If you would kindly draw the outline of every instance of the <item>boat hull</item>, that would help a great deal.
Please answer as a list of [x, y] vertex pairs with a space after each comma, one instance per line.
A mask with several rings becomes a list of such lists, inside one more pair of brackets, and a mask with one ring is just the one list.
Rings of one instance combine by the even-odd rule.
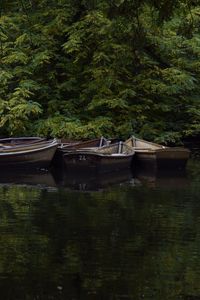
[[103, 137], [99, 138], [85, 141], [69, 141], [62, 139], [61, 140], [54, 156], [53, 160], [53, 164], [58, 167], [61, 167], [63, 163], [63, 155], [68, 153], [73, 152], [77, 150], [86, 149], [92, 152], [93, 150], [97, 149], [106, 145], [109, 145], [110, 141], [106, 139]]
[[44, 168], [48, 168], [54, 155], [58, 145], [59, 144], [55, 142], [55, 143], [41, 147], [36, 148], [23, 151], [5, 152], [7, 153], [0, 152], [0, 165], [1, 167], [5, 167], [6, 169], [11, 168], [29, 168], [27, 169], [38, 168], [40, 169]]
[[64, 159], [65, 165], [68, 169], [87, 170], [93, 171], [95, 172], [104, 173], [122, 169], [130, 168], [131, 167], [132, 155], [120, 155], [120, 154], [115, 156], [109, 155], [100, 155], [96, 153], [88, 153], [80, 152], [78, 153], [69, 153], [64, 155]]
[[150, 167], [160, 169], [184, 169], [190, 155], [190, 151], [186, 148], [182, 147], [168, 147], [158, 144], [146, 141], [133, 136], [124, 142], [125, 144], [131, 146], [134, 151], [135, 151], [134, 162], [137, 167]]
[[181, 169], [186, 167], [186, 164], [190, 155], [190, 151], [186, 149], [182, 148], [164, 148], [166, 149], [150, 150], [135, 150], [135, 163], [142, 165], [143, 164], [151, 164], [158, 168], [177, 168]]

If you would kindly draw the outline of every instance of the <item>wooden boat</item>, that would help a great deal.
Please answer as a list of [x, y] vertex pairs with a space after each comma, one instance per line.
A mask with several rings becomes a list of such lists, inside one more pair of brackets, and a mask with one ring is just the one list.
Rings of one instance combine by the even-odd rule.
[[45, 138], [35, 137], [19, 137], [15, 138], [11, 137], [13, 138], [6, 138], [0, 139], [0, 151], [4, 152], [17, 151], [21, 150], [30, 149], [40, 146], [44, 145], [48, 142]]
[[0, 152], [4, 153], [11, 152], [15, 152], [37, 149], [39, 146], [40, 148], [47, 145], [53, 141], [51, 140], [45, 140], [43, 141], [38, 142], [30, 143], [14, 144], [10, 145], [6, 143], [7, 144], [0, 144]]
[[134, 155], [135, 163], [141, 165], [151, 164], [152, 167], [161, 168], [175, 168], [184, 169], [190, 155], [190, 150], [187, 149], [183, 147], [167, 147], [162, 145], [139, 139], [133, 136], [127, 140], [126, 139], [125, 144], [132, 147], [135, 152], [135, 157]]
[[134, 152], [132, 148], [122, 142], [117, 143], [108, 145], [97, 149], [97, 148], [92, 151], [89, 149], [77, 149], [64, 154], [63, 156], [65, 165], [68, 169], [72, 168], [90, 170], [97, 172], [108, 172], [121, 169], [128, 168], [131, 166], [131, 163]]
[[61, 140], [56, 151], [55, 155], [53, 159], [53, 164], [56, 166], [61, 166], [63, 163], [63, 155], [70, 152], [75, 151], [79, 149], [91, 150], [92, 151], [94, 150], [110, 144], [110, 141], [103, 137], [99, 138], [90, 140], [82, 141], [69, 141], [61, 139]]
[[49, 140], [41, 140], [41, 141], [30, 143], [15, 144], [3, 143], [0, 144], [0, 151], [5, 153], [8, 152], [16, 152], [30, 149], [34, 149], [40, 147], [45, 146], [50, 142], [53, 140], [47, 141]]
[[1, 167], [10, 168], [41, 168], [47, 168], [50, 164], [53, 157], [58, 146], [58, 142], [56, 138], [52, 140], [47, 141], [40, 143], [35, 143], [30, 146], [25, 145], [21, 145], [18, 147], [14, 146], [10, 148], [6, 148], [5, 146], [0, 148], [0, 165]]

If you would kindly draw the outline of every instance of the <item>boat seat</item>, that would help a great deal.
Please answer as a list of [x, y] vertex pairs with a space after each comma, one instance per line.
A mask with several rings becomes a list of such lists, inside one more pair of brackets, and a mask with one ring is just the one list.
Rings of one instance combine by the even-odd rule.
[[134, 149], [135, 152], [140, 152], [138, 151], [145, 152], [154, 152], [158, 150], [159, 150], [161, 149], [156, 149], [148, 148], [150, 149], [146, 148], [142, 148], [144, 149]]
[[109, 155], [113, 156], [117, 156], [115, 157], [120, 156], [126, 156], [126, 154], [124, 153], [114, 153]]
[[[146, 147], [141, 148], [143, 147], [133, 147], [135, 151], [136, 150], [156, 150], [152, 148], [146, 148], [148, 147], [144, 148]], [[161, 148], [156, 148], [159, 149]]]

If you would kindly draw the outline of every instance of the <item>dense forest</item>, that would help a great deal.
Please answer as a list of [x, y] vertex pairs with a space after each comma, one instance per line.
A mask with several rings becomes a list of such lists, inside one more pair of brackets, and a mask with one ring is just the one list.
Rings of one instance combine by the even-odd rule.
[[199, 135], [200, 129], [200, 1], [182, 0], [29, 0], [8, 0], [0, 2], [0, 136], [23, 135], [33, 135], [75, 138], [92, 138], [100, 135], [126, 138], [134, 133], [144, 138], [164, 143], [174, 142], [178, 144], [186, 137]]

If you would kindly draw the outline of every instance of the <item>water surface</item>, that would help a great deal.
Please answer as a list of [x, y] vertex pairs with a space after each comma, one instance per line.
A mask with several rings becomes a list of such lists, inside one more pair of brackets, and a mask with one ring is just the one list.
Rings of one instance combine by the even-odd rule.
[[70, 300], [89, 299], [117, 300], [122, 299], [152, 299], [156, 300], [177, 299], [200, 299], [200, 170], [200, 161], [190, 161], [186, 173], [157, 175], [151, 172], [140, 172], [134, 175], [130, 172], [99, 176], [88, 176], [81, 174], [73, 174], [57, 175], [49, 173], [36, 174], [4, 174], [0, 176], [0, 285], [1, 299], [29, 300], [64, 299]]

